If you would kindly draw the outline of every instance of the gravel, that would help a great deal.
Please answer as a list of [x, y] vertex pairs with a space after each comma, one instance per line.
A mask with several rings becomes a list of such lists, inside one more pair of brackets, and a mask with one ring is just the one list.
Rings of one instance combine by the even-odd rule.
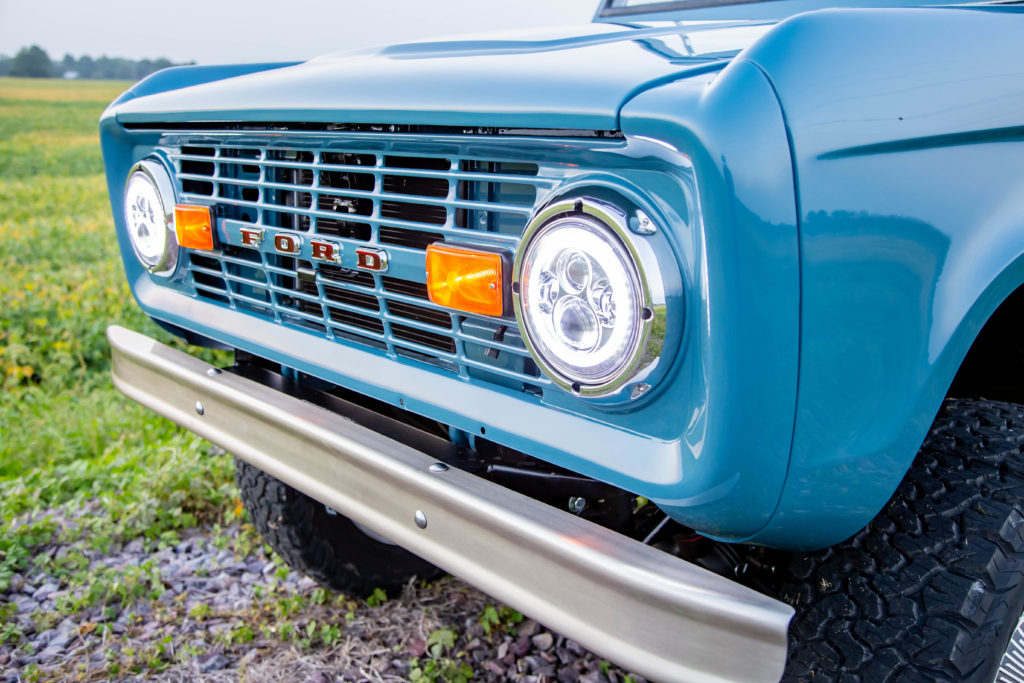
[[[618, 683], [627, 679], [627, 673], [529, 618], [516, 623], [517, 613], [506, 609], [503, 621], [486, 633], [480, 617], [494, 600], [450, 576], [430, 584], [410, 583], [401, 594], [374, 606], [320, 589], [313, 581], [286, 568], [259, 545], [243, 555], [233, 547], [252, 529], [235, 526], [223, 529], [190, 529], [169, 546], [148, 551], [145, 539], [135, 539], [108, 552], [85, 551], [89, 564], [69, 584], [69, 574], [56, 571], [52, 559], [66, 557], [70, 547], [58, 543], [43, 549], [33, 571], [11, 577], [7, 591], [0, 593], [0, 633], [13, 633], [0, 643], [0, 681], [53, 680], [277, 681], [406, 681], [415, 671], [442, 680], [468, 664], [474, 680], [494, 681]], [[430, 639], [444, 628], [451, 631], [455, 646], [446, 649]], [[96, 592], [97, 577], [106, 577], [103, 590]]]

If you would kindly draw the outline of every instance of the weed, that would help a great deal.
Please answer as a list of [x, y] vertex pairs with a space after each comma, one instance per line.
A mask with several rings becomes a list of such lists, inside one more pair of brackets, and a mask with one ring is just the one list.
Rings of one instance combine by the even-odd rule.
[[426, 640], [426, 646], [428, 651], [435, 660], [454, 647], [457, 635], [452, 628], [444, 627], [431, 632]]
[[[144, 572], [128, 571], [121, 582], [102, 567], [90, 573], [85, 549], [107, 550], [140, 536], [150, 548], [175, 543], [183, 529], [205, 521], [233, 521], [231, 502], [237, 497], [230, 458], [209, 455], [202, 441], [126, 399], [111, 386], [106, 326], [113, 323], [133, 328], [184, 349], [184, 345], [149, 320], [134, 303], [124, 277], [117, 240], [113, 230], [98, 141], [97, 121], [106, 104], [129, 86], [125, 83], [71, 83], [0, 78], [0, 267], [2, 271], [0, 319], [0, 590], [6, 589], [13, 574], [26, 571], [37, 556], [54, 578], [69, 584], [63, 610], [74, 610], [90, 604], [125, 603], [158, 594], [163, 588]], [[40, 552], [56, 538], [77, 550], [54, 558]], [[226, 362], [226, 356], [194, 349], [209, 361]], [[60, 521], [37, 513], [42, 510], [60, 511]]]
[[341, 630], [337, 625], [329, 624], [322, 624], [320, 631], [320, 638], [325, 646], [330, 647], [340, 641], [341, 637]]
[[378, 607], [387, 601], [387, 595], [385, 591], [379, 587], [374, 589], [373, 593], [366, 598], [366, 604], [371, 607]]
[[489, 635], [495, 631], [508, 630], [512, 626], [522, 622], [524, 617], [521, 613], [508, 606], [503, 605], [497, 608], [492, 605], [487, 605], [484, 609], [479, 620], [485, 634]]
[[472, 667], [464, 662], [456, 662], [449, 658], [429, 659], [422, 663], [416, 659], [410, 661], [409, 680], [415, 683], [439, 681], [445, 681], [451, 683], [466, 683], [472, 678], [474, 673]]
[[189, 616], [199, 621], [206, 619], [212, 611], [210, 607], [207, 603], [196, 603], [189, 611]]

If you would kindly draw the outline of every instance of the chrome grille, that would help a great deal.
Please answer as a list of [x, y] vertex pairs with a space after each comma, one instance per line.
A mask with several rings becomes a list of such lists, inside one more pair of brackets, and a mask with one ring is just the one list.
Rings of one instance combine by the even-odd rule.
[[325, 149], [317, 147], [249, 145], [212, 142], [207, 138], [166, 149], [176, 169], [180, 195], [185, 202], [213, 205], [219, 223], [240, 222], [260, 228], [328, 237], [344, 245], [347, 259], [358, 245], [386, 248], [393, 266], [384, 274], [357, 270], [347, 261], [338, 266], [228, 243], [218, 252], [191, 252], [187, 284], [198, 296], [291, 327], [295, 327], [348, 344], [355, 344], [519, 391], [539, 393], [547, 383], [533, 363], [512, 320], [454, 314], [427, 300], [423, 251], [434, 241], [478, 241], [514, 249], [540, 195], [557, 181], [542, 174], [535, 163], [454, 155], [438, 156], [383, 149]]

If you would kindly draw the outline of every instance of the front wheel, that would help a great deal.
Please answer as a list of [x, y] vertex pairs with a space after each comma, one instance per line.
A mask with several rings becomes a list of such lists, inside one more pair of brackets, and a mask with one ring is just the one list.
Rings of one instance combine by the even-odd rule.
[[910, 471], [884, 510], [864, 529], [848, 541], [824, 551], [797, 556], [788, 570], [782, 597], [797, 609], [790, 631], [790, 654], [784, 681], [1024, 681], [1024, 631], [1019, 627], [1024, 595], [1024, 406], [981, 400], [948, 400], [944, 405]]
[[325, 587], [356, 597], [370, 595], [375, 588], [398, 589], [414, 576], [428, 580], [444, 573], [440, 569], [400, 547], [368, 534], [348, 518], [338, 514], [311, 498], [250, 464], [236, 458], [236, 481], [243, 502], [254, 525], [268, 545], [293, 568], [309, 576]]

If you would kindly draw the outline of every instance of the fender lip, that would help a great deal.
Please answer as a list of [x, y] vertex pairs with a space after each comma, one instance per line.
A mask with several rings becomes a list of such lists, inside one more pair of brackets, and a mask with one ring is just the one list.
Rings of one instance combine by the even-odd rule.
[[[431, 473], [434, 458], [332, 412], [231, 373], [210, 372], [213, 366], [135, 332], [113, 325], [107, 331], [113, 354], [112, 377], [117, 388], [133, 399], [269, 473], [609, 659], [648, 678], [663, 681], [778, 681], [785, 663], [788, 624], [794, 611], [788, 605], [604, 528], [457, 469]], [[413, 519], [420, 512], [428, 522], [422, 530]]]

